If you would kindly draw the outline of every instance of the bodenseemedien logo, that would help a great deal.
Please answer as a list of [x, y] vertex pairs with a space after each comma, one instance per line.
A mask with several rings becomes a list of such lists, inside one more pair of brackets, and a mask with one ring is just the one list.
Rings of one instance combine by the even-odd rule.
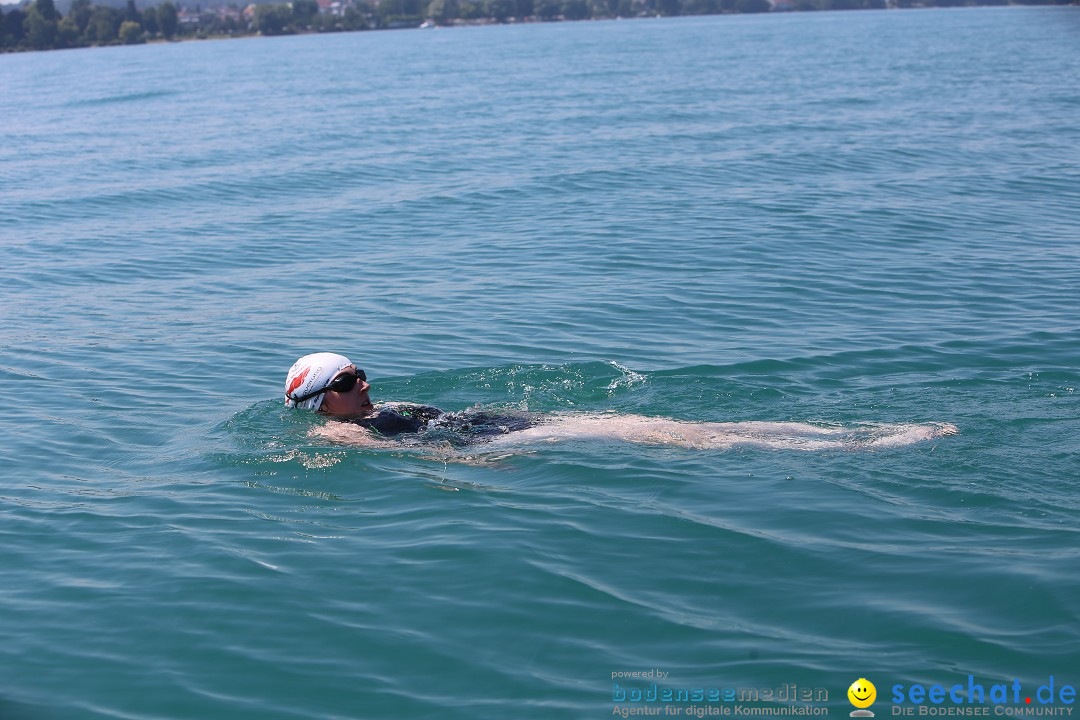
[[850, 717], [874, 717], [874, 713], [866, 708], [870, 707], [874, 702], [876, 698], [876, 688], [871, 682], [864, 678], [858, 678], [849, 688], [847, 693], [849, 700], [856, 709], [850, 713]]

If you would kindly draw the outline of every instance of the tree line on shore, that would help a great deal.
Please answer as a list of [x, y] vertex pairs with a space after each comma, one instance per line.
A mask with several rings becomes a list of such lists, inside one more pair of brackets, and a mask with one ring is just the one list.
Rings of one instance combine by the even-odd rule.
[[41, 50], [122, 44], [136, 44], [155, 39], [172, 40], [184, 37], [221, 37], [251, 35], [279, 35], [306, 32], [333, 32], [418, 26], [425, 21], [442, 25], [493, 22], [575, 20], [626, 17], [756, 13], [784, 10], [798, 11], [876, 9], [898, 7], [1030, 4], [1068, 4], [1070, 0], [382, 0], [375, 5], [365, 0], [344, 0], [332, 13], [321, 13], [317, 0], [293, 0], [287, 3], [257, 4], [242, 10], [236, 6], [184, 13], [170, 0], [140, 11], [133, 0], [127, 0], [126, 9], [92, 5], [90, 0], [73, 0], [68, 13], [62, 17], [52, 0], [36, 0], [24, 8], [0, 9], [0, 51]]
[[24, 10], [17, 8], [4, 12], [0, 7], [0, 48], [8, 50], [34, 50], [57, 49], [87, 46], [142, 42], [147, 35], [158, 35], [170, 39], [176, 36], [178, 25], [178, 9], [171, 1], [139, 13], [133, 0], [128, 0], [126, 11], [104, 6], [92, 6], [89, 0], [73, 0], [67, 15], [62, 17], [52, 0], [36, 0]]

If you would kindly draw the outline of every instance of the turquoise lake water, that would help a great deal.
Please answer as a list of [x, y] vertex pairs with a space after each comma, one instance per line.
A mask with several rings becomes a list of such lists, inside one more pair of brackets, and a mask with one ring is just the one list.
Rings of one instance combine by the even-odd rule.
[[[237, 40], [0, 56], [0, 376], [6, 385], [0, 492], [0, 719], [603, 718], [620, 706], [614, 673], [661, 669], [667, 687], [823, 687], [830, 718], [848, 717], [847, 686], [863, 676], [878, 685], [877, 717], [889, 716], [892, 685], [965, 683], [1080, 684], [1080, 7], [826, 13], [573, 23]], [[477, 405], [626, 424], [628, 416], [734, 424], [728, 441], [670, 443], [654, 435], [530, 437], [451, 451], [435, 441], [366, 449], [325, 438], [322, 420], [281, 407], [284, 375], [297, 356], [322, 349], [346, 354], [369, 373], [374, 400], [410, 400], [457, 411]]]

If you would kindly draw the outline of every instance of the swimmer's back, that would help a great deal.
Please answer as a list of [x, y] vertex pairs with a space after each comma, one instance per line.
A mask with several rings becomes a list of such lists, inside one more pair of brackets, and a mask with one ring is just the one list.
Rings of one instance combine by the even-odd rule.
[[380, 407], [375, 414], [351, 421], [359, 425], [374, 430], [384, 437], [393, 437], [403, 434], [430, 431], [456, 445], [472, 444], [514, 431], [527, 429], [540, 423], [538, 417], [530, 413], [510, 414], [479, 410], [468, 410], [457, 412], [445, 412], [432, 406], [407, 403], [392, 403]]

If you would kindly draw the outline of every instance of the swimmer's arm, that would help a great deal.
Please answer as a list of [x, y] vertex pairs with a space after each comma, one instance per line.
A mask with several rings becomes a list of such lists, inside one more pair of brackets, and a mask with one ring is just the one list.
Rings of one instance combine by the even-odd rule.
[[381, 437], [367, 428], [353, 423], [333, 421], [328, 421], [326, 424], [312, 429], [310, 434], [330, 441], [358, 446], [376, 448], [387, 448], [396, 446], [393, 441]]

